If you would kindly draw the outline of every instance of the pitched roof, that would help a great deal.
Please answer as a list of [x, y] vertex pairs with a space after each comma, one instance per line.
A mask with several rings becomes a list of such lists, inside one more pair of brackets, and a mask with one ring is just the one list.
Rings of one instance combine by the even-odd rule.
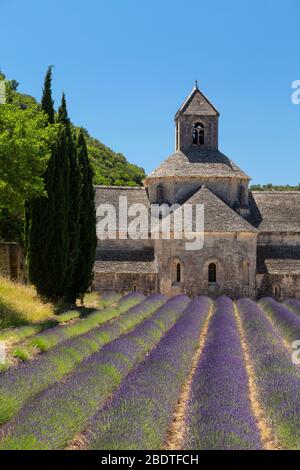
[[300, 191], [272, 191], [268, 192], [260, 191], [254, 191], [249, 193], [249, 202], [251, 214], [247, 220], [251, 223], [260, 231], [265, 232], [300, 232]]
[[155, 259], [154, 252], [154, 248], [126, 249], [121, 250], [104, 248], [100, 244], [96, 251], [96, 260], [103, 261], [139, 261], [141, 262], [152, 261]]
[[[204, 205], [204, 232], [257, 232], [257, 230], [219, 198], [203, 185], [194, 195], [183, 204], [183, 211], [185, 206], [189, 204], [194, 206], [202, 204]], [[195, 223], [195, 217], [193, 217], [193, 232], [196, 228]]]
[[109, 273], [113, 274], [116, 273], [139, 274], [153, 274], [157, 273], [157, 269], [155, 261], [108, 261], [96, 260], [94, 266], [94, 271], [97, 273]]
[[146, 177], [145, 182], [150, 178], [184, 177], [193, 177], [197, 178], [202, 177], [216, 177], [229, 178], [250, 179], [236, 164], [218, 150], [216, 149], [206, 149], [198, 150], [192, 150], [186, 153], [179, 151], [173, 154], [160, 164], [158, 168], [153, 171]]
[[218, 111], [215, 107], [209, 100], [198, 88], [199, 87], [194, 87], [192, 91], [181, 106], [175, 116], [176, 120], [180, 114], [206, 115], [219, 115]]
[[266, 246], [258, 246], [257, 251], [257, 273], [262, 274], [266, 273], [273, 274], [296, 274], [300, 275], [300, 246], [272, 246], [268, 245]]
[[[123, 227], [119, 227], [119, 208], [120, 198], [126, 197], [127, 201], [128, 207], [134, 204], [143, 204], [147, 208], [149, 208], [150, 203], [146, 193], [146, 189], [143, 187], [136, 187], [114, 186], [95, 186], [95, 199], [96, 209], [101, 204], [108, 204], [112, 205], [115, 209], [117, 228], [123, 229]], [[113, 218], [113, 214], [109, 214], [107, 217], [109, 223], [114, 222]], [[127, 231], [127, 227], [124, 228]]]

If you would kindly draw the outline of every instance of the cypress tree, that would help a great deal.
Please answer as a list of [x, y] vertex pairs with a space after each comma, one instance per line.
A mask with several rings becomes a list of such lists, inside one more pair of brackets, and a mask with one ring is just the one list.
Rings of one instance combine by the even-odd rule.
[[[68, 226], [69, 204], [69, 161], [67, 153], [67, 139], [65, 126], [59, 125], [56, 144], [52, 147], [52, 153], [44, 176], [45, 188], [48, 197], [39, 198], [31, 201], [30, 206], [30, 220], [28, 224], [28, 253], [27, 251], [29, 279], [36, 286], [38, 294], [52, 301], [58, 301], [64, 293], [66, 274], [66, 267], [69, 247]], [[54, 120], [54, 112], [51, 87], [52, 70], [49, 66], [45, 79], [42, 101], [42, 109], [48, 116], [50, 125]]]
[[45, 77], [44, 84], [43, 93], [41, 103], [42, 110], [48, 115], [48, 119], [50, 124], [54, 124], [54, 102], [52, 98], [52, 90], [51, 86], [52, 80], [52, 66], [49, 66]]
[[79, 296], [82, 300], [84, 294], [91, 285], [93, 268], [97, 243], [96, 230], [96, 218], [95, 203], [94, 199], [95, 195], [92, 170], [89, 162], [86, 142], [83, 130], [81, 129], [78, 136], [77, 144], [77, 148], [79, 164], [82, 177], [82, 190], [81, 197], [80, 220], [79, 226], [80, 230], [78, 256], [74, 276], [74, 285]]
[[65, 300], [74, 304], [78, 296], [78, 292], [74, 276], [76, 262], [78, 258], [79, 242], [79, 223], [80, 215], [81, 193], [81, 175], [78, 161], [76, 143], [76, 137], [74, 137], [70, 122], [68, 115], [65, 95], [63, 93], [62, 98], [61, 105], [58, 112], [58, 122], [65, 127], [67, 142], [67, 153], [70, 167], [69, 186], [69, 201], [68, 224], [69, 245], [66, 272], [65, 293]]

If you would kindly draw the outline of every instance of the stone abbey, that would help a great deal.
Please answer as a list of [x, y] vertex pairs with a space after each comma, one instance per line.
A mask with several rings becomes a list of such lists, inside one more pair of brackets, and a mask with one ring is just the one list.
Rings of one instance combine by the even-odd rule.
[[126, 196], [129, 204], [140, 203], [150, 208], [151, 204], [178, 204], [183, 208], [187, 205], [204, 205], [204, 246], [198, 251], [186, 251], [184, 239], [120, 239], [117, 234], [116, 239], [99, 240], [94, 269], [94, 289], [102, 291], [112, 290], [121, 292], [140, 291], [147, 293], [156, 292], [172, 295], [183, 292], [190, 296], [205, 294], [216, 296], [225, 294], [234, 298], [245, 296], [255, 298], [271, 294], [280, 300], [289, 297], [300, 297], [300, 192], [257, 192], [249, 190], [249, 177], [230, 159], [219, 150], [218, 135], [219, 112], [196, 86], [175, 115], [175, 127], [176, 133], [175, 152], [145, 178], [143, 187], [118, 187], [96, 186], [96, 204], [110, 204], [117, 208], [120, 196]]

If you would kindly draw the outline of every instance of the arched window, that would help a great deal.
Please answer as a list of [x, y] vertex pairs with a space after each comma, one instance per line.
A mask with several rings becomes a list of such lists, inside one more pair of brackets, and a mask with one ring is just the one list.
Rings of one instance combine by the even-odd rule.
[[279, 285], [274, 285], [273, 288], [273, 295], [277, 298], [281, 298], [281, 286]]
[[133, 286], [133, 292], [137, 292], [137, 286], [135, 283]]
[[181, 264], [179, 263], [177, 263], [176, 268], [176, 282], [180, 283], [181, 281]]
[[208, 267], [208, 282], [211, 283], [216, 283], [216, 264], [214, 263], [210, 263]]
[[164, 195], [163, 186], [159, 185], [158, 184], [156, 191], [156, 195], [157, 203], [159, 204], [163, 203], [164, 199]]
[[192, 132], [193, 140], [193, 144], [196, 145], [204, 145], [204, 127], [202, 123], [201, 123], [198, 122], [193, 125], [193, 134]]

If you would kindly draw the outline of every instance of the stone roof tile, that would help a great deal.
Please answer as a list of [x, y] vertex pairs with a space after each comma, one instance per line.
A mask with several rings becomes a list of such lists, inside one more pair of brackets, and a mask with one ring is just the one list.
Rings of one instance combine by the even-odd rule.
[[[202, 204], [204, 205], [204, 232], [256, 232], [256, 229], [219, 198], [203, 185], [191, 198], [187, 200], [183, 207], [187, 204], [193, 205]], [[195, 230], [195, 216], [193, 219], [193, 230]]]
[[140, 274], [153, 274], [157, 273], [156, 265], [154, 261], [110, 261], [96, 260], [94, 266], [94, 271], [97, 273], [117, 273]]
[[248, 221], [256, 227], [259, 231], [266, 232], [300, 232], [300, 191], [272, 191], [268, 192], [260, 191], [254, 191], [249, 193], [249, 202], [251, 213], [248, 219]]
[[200, 151], [199, 149], [185, 153], [178, 151], [169, 157], [156, 169], [147, 176], [145, 180], [152, 178], [184, 177], [199, 178], [216, 178], [220, 177], [225, 178], [229, 178], [250, 179], [236, 164], [218, 150], [216, 149], [207, 149], [207, 148]]
[[264, 246], [258, 246], [257, 251], [257, 273], [260, 274], [268, 273], [271, 274], [300, 274], [300, 246], [277, 246], [268, 245]]

